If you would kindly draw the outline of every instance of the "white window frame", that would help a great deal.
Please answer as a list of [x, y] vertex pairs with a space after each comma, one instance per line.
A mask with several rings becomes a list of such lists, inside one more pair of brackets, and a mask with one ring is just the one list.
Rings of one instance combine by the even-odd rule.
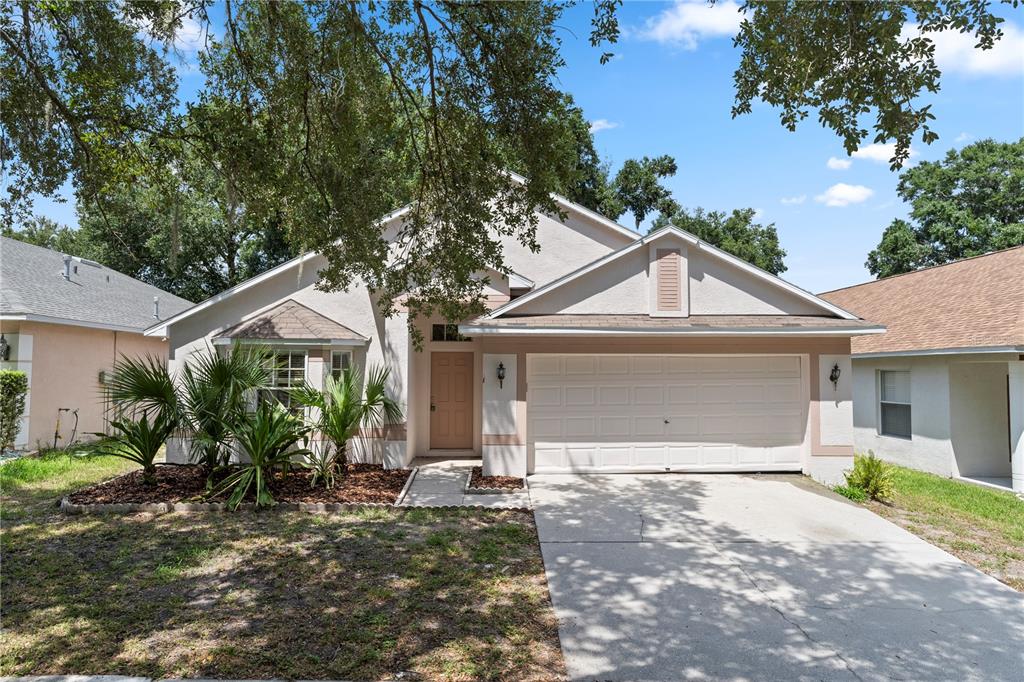
[[[341, 372], [347, 369], [351, 369], [353, 365], [353, 355], [351, 350], [331, 350], [330, 355], [330, 359], [327, 368], [327, 374], [337, 379], [341, 377]], [[342, 359], [339, 371], [335, 375], [335, 368], [334, 363], [335, 357], [341, 357]], [[347, 356], [347, 362], [344, 360]]]
[[[282, 391], [308, 382], [309, 356], [309, 351], [304, 349], [280, 348], [271, 348], [269, 352], [271, 356], [270, 379], [269, 385], [258, 390], [265, 391], [277, 397], [277, 391]], [[300, 354], [303, 358], [302, 373], [302, 381], [298, 383], [293, 383], [290, 374], [292, 370], [291, 361], [292, 356]], [[278, 385], [278, 373], [277, 360], [283, 355], [288, 355], [288, 366], [286, 370], [289, 374], [287, 386]], [[291, 404], [290, 400], [284, 405], [291, 410]]]
[[[898, 373], [907, 375], [908, 393], [912, 392], [912, 376], [909, 368], [894, 368], [890, 369], [879, 369], [876, 376], [877, 388], [877, 415], [877, 431], [878, 435], [890, 438], [897, 438], [903, 440], [913, 440], [913, 414], [912, 397], [906, 402], [884, 399], [884, 374], [889, 373]], [[887, 432], [883, 428], [883, 405], [899, 405], [906, 406], [910, 413], [910, 431], [907, 435]]]

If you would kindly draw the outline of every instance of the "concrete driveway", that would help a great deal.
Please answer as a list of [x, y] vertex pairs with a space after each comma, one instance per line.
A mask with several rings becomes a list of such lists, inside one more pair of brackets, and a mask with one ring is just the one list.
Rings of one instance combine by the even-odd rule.
[[529, 479], [542, 550], [568, 670], [575, 680], [680, 680], [684, 679], [815, 680], [1024, 680], [1024, 596], [868, 511], [846, 502], [799, 476], [669, 475], [534, 476]]

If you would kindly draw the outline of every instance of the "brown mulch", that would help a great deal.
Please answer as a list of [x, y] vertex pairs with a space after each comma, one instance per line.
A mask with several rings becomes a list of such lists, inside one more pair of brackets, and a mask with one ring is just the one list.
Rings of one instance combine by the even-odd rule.
[[[407, 469], [383, 469], [379, 464], [349, 463], [345, 475], [337, 477], [334, 488], [328, 489], [319, 484], [315, 487], [311, 487], [311, 472], [301, 468], [293, 469], [286, 474], [276, 473], [270, 485], [271, 492], [276, 502], [343, 503], [377, 503], [394, 504], [411, 472]], [[230, 490], [212, 497], [206, 497], [206, 473], [201, 467], [192, 465], [163, 465], [157, 467], [157, 484], [143, 485], [141, 470], [133, 471], [100, 484], [81, 489], [68, 496], [71, 503], [78, 504], [103, 504], [197, 501], [204, 499], [222, 501], [230, 495]]]
[[470, 484], [470, 488], [489, 488], [512, 489], [520, 489], [524, 488], [524, 481], [522, 478], [509, 476], [483, 476], [481, 465], [472, 468]]

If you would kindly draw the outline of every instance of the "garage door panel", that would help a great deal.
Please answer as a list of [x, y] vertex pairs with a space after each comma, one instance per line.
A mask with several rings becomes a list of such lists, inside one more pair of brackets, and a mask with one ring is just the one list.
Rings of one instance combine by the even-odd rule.
[[799, 469], [805, 447], [803, 440], [808, 422], [800, 357], [776, 356], [540, 355], [528, 355], [528, 437], [536, 471], [618, 471]]

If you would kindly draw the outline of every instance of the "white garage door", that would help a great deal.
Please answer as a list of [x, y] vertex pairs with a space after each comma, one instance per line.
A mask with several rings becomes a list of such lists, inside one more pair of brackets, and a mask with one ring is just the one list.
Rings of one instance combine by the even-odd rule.
[[528, 356], [528, 438], [537, 472], [596, 471], [720, 471], [799, 470], [807, 418], [800, 357], [788, 356], [575, 355], [532, 355]]

